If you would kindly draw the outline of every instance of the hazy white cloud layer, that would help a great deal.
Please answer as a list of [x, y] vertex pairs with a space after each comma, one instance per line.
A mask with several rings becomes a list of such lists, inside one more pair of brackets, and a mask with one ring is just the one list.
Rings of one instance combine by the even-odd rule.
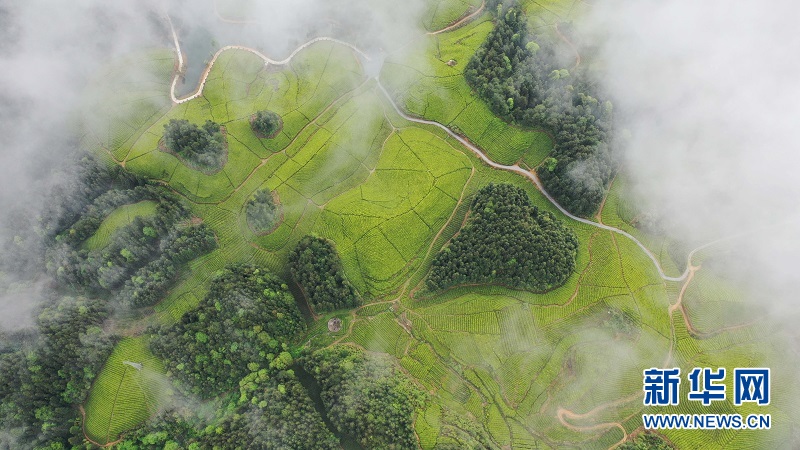
[[625, 150], [625, 161], [640, 193], [667, 215], [678, 233], [693, 238], [705, 238], [733, 233], [749, 227], [796, 215], [800, 196], [800, 136], [796, 125], [800, 117], [800, 58], [800, 36], [794, 23], [800, 14], [800, 5], [794, 2], [734, 2], [718, 0], [622, 1], [599, 1], [590, 9], [589, 22], [603, 43], [600, 57], [607, 66], [606, 83], [624, 115], [623, 124], [633, 135]]
[[[66, 185], [73, 175], [70, 170], [61, 170], [80, 145], [80, 136], [76, 136], [80, 121], [95, 118], [79, 117], [78, 111], [89, 83], [111, 62], [133, 51], [155, 46], [168, 47], [172, 45], [164, 15], [168, 13], [177, 26], [184, 46], [200, 50], [188, 54], [193, 60], [201, 62], [222, 45], [236, 44], [253, 46], [280, 60], [299, 45], [314, 37], [330, 35], [355, 43], [368, 51], [384, 50], [419, 34], [420, 14], [425, 5], [424, 1], [393, 2], [388, 0], [349, 0], [345, 2], [328, 2], [324, 0], [217, 0], [192, 1], [188, 0], [125, 0], [121, 1], [81, 0], [69, 2], [0, 0], [0, 157], [0, 226], [0, 239], [14, 238], [18, 230], [6, 224], [15, 216], [11, 211], [26, 211], [23, 215], [34, 216], [49, 202], [48, 195], [54, 186]], [[0, 314], [18, 325], [25, 325], [34, 305], [41, 303], [37, 290], [28, 289], [14, 277], [0, 278]], [[136, 80], [138, 67], [130, 66], [126, 76]], [[0, 329], [12, 329], [7, 319], [0, 322]], [[240, 24], [227, 22], [243, 18], [250, 23]], [[29, 228], [32, 222], [21, 221]], [[92, 111], [102, 116], [104, 111]], [[28, 274], [33, 280], [38, 274]], [[227, 17], [238, 13], [240, 17]]]
[[794, 23], [800, 15], [800, 4], [793, 2], [747, 2], [674, 0], [629, 2], [613, 0], [594, 3], [581, 26], [599, 43], [605, 85], [619, 107], [622, 127], [630, 131], [630, 140], [623, 147], [623, 160], [636, 192], [650, 210], [657, 211], [673, 236], [693, 245], [750, 230], [760, 230], [744, 240], [726, 264], [739, 266], [739, 276], [754, 286], [770, 287], [773, 292], [755, 292], [754, 299], [782, 314], [795, 312], [799, 306], [794, 297], [798, 286], [795, 264], [800, 245], [800, 216], [800, 134], [797, 129], [800, 118], [800, 36]]

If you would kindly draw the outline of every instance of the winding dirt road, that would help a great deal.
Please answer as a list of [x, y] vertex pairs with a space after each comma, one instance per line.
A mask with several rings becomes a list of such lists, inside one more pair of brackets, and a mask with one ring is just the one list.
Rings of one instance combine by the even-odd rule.
[[484, 0], [478, 9], [472, 13], [468, 15], [446, 27], [436, 31], [428, 32], [427, 35], [436, 35], [453, 30], [462, 26], [476, 17], [482, 13], [486, 5], [485, 0]]
[[174, 44], [178, 55], [179, 65], [179, 69], [173, 77], [170, 90], [171, 99], [174, 103], [179, 104], [186, 102], [201, 96], [209, 74], [214, 64], [218, 58], [224, 51], [236, 49], [249, 52], [257, 56], [263, 60], [266, 65], [272, 64], [277, 66], [286, 65], [300, 52], [306, 48], [318, 42], [325, 41], [333, 42], [350, 48], [362, 56], [367, 60], [371, 60], [368, 55], [352, 45], [334, 38], [326, 37], [317, 37], [303, 44], [295, 50], [286, 58], [282, 60], [274, 60], [268, 57], [257, 50], [249, 47], [235, 45], [231, 45], [223, 47], [214, 54], [203, 73], [200, 79], [197, 90], [193, 93], [185, 97], [181, 98], [176, 97], [175, 92], [175, 88], [183, 70], [184, 63], [177, 35], [173, 27], [172, 31]]
[[[419, 118], [411, 116], [402, 111], [377, 77], [377, 84], [379, 88], [398, 115], [410, 122], [438, 127], [471, 151], [485, 163], [496, 169], [514, 172], [527, 178], [533, 182], [539, 190], [559, 211], [572, 220], [621, 235], [635, 243], [652, 261], [662, 279], [666, 281], [677, 282], [684, 281], [689, 274], [692, 258], [696, 252], [720, 242], [738, 237], [740, 235], [731, 236], [713, 241], [696, 248], [689, 253], [686, 269], [680, 276], [674, 277], [666, 274], [654, 254], [635, 237], [623, 230], [587, 219], [573, 215], [558, 203], [545, 189], [535, 172], [524, 169], [518, 165], [505, 165], [497, 163], [489, 158], [483, 151], [466, 139], [439, 122]], [[236, 49], [250, 52], [261, 58], [266, 64], [281, 65], [288, 64], [298, 53], [317, 42], [324, 41], [332, 42], [349, 48], [369, 61], [369, 56], [352, 44], [330, 37], [317, 37], [301, 45], [283, 60], [274, 60], [254, 49], [242, 46], [226, 46], [217, 51], [203, 73], [196, 91], [192, 94], [183, 98], [177, 98], [175, 94], [175, 87], [182, 71], [184, 63], [179, 41], [171, 20], [167, 17], [171, 30], [178, 59], [179, 68], [173, 78], [170, 91], [171, 98], [174, 103], [179, 104], [201, 96], [210, 71], [220, 54], [228, 50]]]
[[[377, 86], [388, 102], [399, 116], [412, 123], [437, 127], [469, 150], [490, 167], [519, 174], [533, 182], [545, 198], [567, 217], [575, 221], [589, 226], [621, 235], [633, 242], [648, 256], [664, 281], [675, 282], [684, 282], [678, 302], [669, 306], [668, 313], [671, 318], [673, 312], [682, 307], [681, 298], [697, 267], [692, 265], [692, 259], [696, 253], [713, 245], [752, 233], [757, 230], [747, 231], [712, 241], [695, 248], [687, 256], [686, 270], [679, 276], [669, 276], [664, 271], [655, 255], [636, 238], [625, 231], [608, 225], [573, 215], [559, 204], [544, 188], [540, 180], [534, 171], [524, 169], [518, 165], [504, 165], [491, 160], [482, 150], [465, 138], [438, 122], [410, 116], [399, 107], [392, 96], [381, 83], [380, 78], [376, 77]], [[353, 45], [334, 38], [320, 37], [310, 40], [296, 49], [284, 60], [273, 60], [254, 49], [242, 46], [227, 46], [217, 51], [204, 71], [195, 92], [185, 98], [176, 98], [175, 87], [184, 66], [184, 61], [176, 31], [168, 18], [178, 59], [178, 68], [171, 84], [170, 95], [173, 102], [179, 104], [201, 96], [210, 71], [221, 53], [228, 50], [236, 49], [250, 52], [261, 58], [267, 65], [286, 65], [301, 51], [317, 42], [327, 41], [348, 47], [366, 59], [370, 59], [368, 55]], [[617, 402], [612, 402], [607, 405], [602, 405], [587, 413], [579, 414], [563, 408], [558, 408], [557, 417], [561, 424], [576, 431], [590, 431], [618, 427], [627, 438], [624, 427], [620, 423], [612, 422], [583, 426], [569, 424], [568, 419], [577, 419], [589, 417], [595, 412]], [[470, 20], [482, 11], [483, 7], [448, 28], [460, 26], [465, 21]], [[577, 57], [576, 66], [580, 63], [580, 55], [576, 53]], [[618, 402], [628, 402], [627, 398]], [[670, 348], [668, 362], [672, 353]], [[351, 330], [354, 322], [350, 324]]]

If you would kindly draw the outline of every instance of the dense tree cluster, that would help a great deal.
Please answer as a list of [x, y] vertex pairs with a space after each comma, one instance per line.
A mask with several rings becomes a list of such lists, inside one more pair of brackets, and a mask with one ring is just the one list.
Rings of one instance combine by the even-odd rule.
[[299, 284], [311, 307], [318, 313], [357, 306], [360, 302], [354, 288], [345, 277], [340, 258], [332, 242], [316, 236], [308, 235], [303, 237], [289, 256], [289, 269], [295, 281]]
[[248, 378], [242, 389], [237, 412], [224, 418], [218, 427], [224, 430], [211, 436], [206, 440], [215, 448], [277, 450], [282, 449], [313, 450], [330, 450], [339, 449], [339, 441], [325, 425], [321, 415], [315, 408], [307, 392], [291, 370], [280, 370], [268, 378], [262, 369], [261, 374], [255, 374]]
[[100, 326], [108, 314], [104, 301], [81, 298], [64, 297], [43, 310], [37, 319], [38, 337], [23, 339], [17, 348], [8, 347], [0, 350], [0, 425], [5, 430], [19, 429], [19, 442], [31, 443], [65, 445], [68, 440], [75, 444], [80, 443], [79, 428], [74, 427], [79, 416], [74, 404], [83, 402], [94, 378], [111, 352], [115, 339], [103, 333]]
[[509, 286], [537, 291], [543, 291], [563, 283], [573, 271], [578, 245], [574, 232], [551, 214], [532, 205], [526, 192], [521, 188], [508, 184], [489, 184], [478, 192], [472, 202], [468, 222], [455, 238], [435, 256], [426, 282], [429, 289], [437, 290], [468, 283], [498, 283]]
[[[48, 252], [48, 265], [52, 274], [62, 283], [105, 295], [118, 291], [117, 299], [126, 306], [138, 307], [152, 305], [160, 299], [174, 280], [180, 265], [216, 247], [216, 241], [212, 232], [204, 224], [194, 225], [188, 224], [189, 211], [178, 198], [161, 187], [152, 185], [144, 185], [129, 189], [115, 189], [98, 196], [92, 204], [86, 207], [83, 216], [69, 228], [56, 237], [56, 242]], [[157, 201], [157, 213], [151, 217], [137, 217], [129, 224], [119, 228], [112, 235], [110, 243], [105, 247], [91, 250], [81, 247], [82, 242], [96, 232], [105, 217], [121, 205], [138, 202], [144, 200]]]
[[139, 178], [115, 164], [109, 165], [99, 160], [91, 154], [82, 154], [72, 166], [65, 169], [76, 175], [67, 179], [64, 186], [59, 186], [52, 194], [52, 200], [41, 218], [45, 225], [46, 234], [51, 238], [63, 232], [86, 214], [86, 210], [98, 197], [112, 190], [127, 190], [145, 184], [145, 180]]
[[674, 450], [675, 447], [673, 446], [660, 436], [654, 433], [649, 432], [645, 432], [635, 436], [637, 437], [624, 443], [618, 448], [621, 450]]
[[179, 410], [171, 409], [160, 413], [141, 426], [125, 435], [123, 440], [113, 448], [120, 450], [143, 450], [184, 449], [199, 450], [203, 448], [202, 444], [203, 428], [202, 423], [188, 410], [183, 409]]
[[117, 448], [121, 450], [148, 449], [188, 449], [205, 450], [219, 449], [242, 450], [334, 450], [340, 448], [339, 441], [326, 426], [321, 416], [314, 406], [307, 392], [291, 370], [279, 370], [268, 376], [265, 368], [253, 373], [241, 382], [240, 397], [231, 408], [223, 409], [222, 414], [211, 420], [201, 418], [187, 410], [165, 412], [127, 435]]
[[171, 119], [165, 126], [163, 142], [166, 149], [176, 154], [191, 168], [209, 173], [217, 172], [223, 167], [226, 161], [227, 145], [221, 126], [214, 122], [207, 120], [201, 127], [184, 119]]
[[[30, 273], [3, 266], [4, 275], [13, 273], [27, 300], [41, 303], [35, 329], [8, 334], [0, 333], [0, 427], [7, 433], [0, 433], [0, 447], [21, 448], [69, 448], [84, 442], [77, 405], [84, 402], [91, 384], [109, 355], [118, 338], [105, 330], [105, 322], [109, 315], [108, 300], [114, 292], [101, 287], [99, 271], [101, 264], [88, 261], [104, 258], [105, 268], [116, 259], [98, 252], [92, 253], [81, 249], [82, 241], [93, 234], [106, 216], [119, 206], [147, 199], [159, 202], [159, 212], [165, 216], [164, 230], [171, 230], [178, 217], [185, 217], [187, 211], [162, 188], [146, 185], [145, 181], [130, 175], [116, 166], [104, 164], [91, 157], [84, 157], [73, 167], [78, 176], [57, 187], [52, 195], [53, 201], [38, 217], [21, 218], [34, 226], [14, 230], [11, 254], [17, 251], [40, 254], [26, 262], [25, 267]], [[138, 223], [131, 232], [106, 248], [115, 247], [120, 258], [136, 258], [140, 251], [120, 252], [129, 243], [139, 245], [137, 240], [151, 239], [154, 233], [161, 229], [158, 223]], [[43, 295], [35, 293], [33, 277], [40, 283], [46, 283]], [[45, 264], [55, 280], [41, 277]], [[68, 267], [70, 259], [76, 263], [76, 267]]]
[[125, 306], [136, 308], [154, 305], [162, 298], [175, 279], [180, 265], [216, 248], [217, 243], [214, 235], [208, 227], [203, 224], [174, 228], [160, 244], [160, 253], [158, 257], [137, 270], [125, 283], [117, 294], [118, 301]]
[[251, 126], [258, 136], [262, 138], [273, 138], [280, 131], [283, 126], [282, 118], [275, 112], [266, 110], [260, 110], [251, 118]]
[[[175, 203], [177, 199], [162, 188], [152, 185], [138, 185], [128, 189], [110, 189], [95, 198], [92, 203], [85, 206], [81, 214], [75, 219], [78, 219], [55, 237], [56, 242], [69, 244], [74, 246], [86, 240], [94, 234], [107, 216], [117, 208], [124, 205], [136, 203], [145, 200], [161, 201]], [[167, 213], [185, 214], [186, 210], [161, 212]]]
[[314, 376], [322, 387], [322, 399], [331, 422], [341, 431], [357, 438], [363, 447], [394, 450], [419, 448], [413, 427], [415, 411], [424, 403], [424, 393], [409, 380], [389, 359], [376, 355], [368, 355], [361, 351], [348, 346], [334, 346], [316, 352], [307, 358], [304, 364], [305, 369]]
[[589, 216], [595, 212], [601, 203], [614, 172], [615, 166], [608, 144], [611, 138], [612, 120], [612, 107], [610, 101], [603, 102], [589, 92], [592, 88], [566, 69], [557, 66], [553, 46], [539, 45], [528, 32], [526, 15], [517, 7], [505, 8], [499, 7], [497, 25], [467, 65], [464, 75], [467, 81], [499, 116], [522, 125], [543, 128], [551, 133], [555, 141], [552, 156], [536, 171], [546, 188], [560, 204], [573, 213], [582, 216]]
[[274, 200], [272, 192], [267, 189], [263, 189], [257, 191], [251, 199], [246, 203], [246, 216], [247, 222], [251, 229], [257, 233], [264, 233], [272, 231], [275, 227], [280, 219], [281, 214], [279, 207]]
[[33, 213], [28, 203], [4, 212], [0, 221], [0, 252], [4, 257], [0, 259], [0, 270], [8, 274], [14, 274], [24, 278], [40, 271], [44, 264], [45, 253], [54, 236], [62, 233], [80, 218], [86, 207], [92, 203], [98, 196], [111, 189], [130, 189], [144, 182], [116, 165], [108, 166], [90, 155], [78, 155], [61, 168], [62, 173], [52, 177], [63, 180], [46, 194], [47, 202], [39, 213]]
[[164, 360], [170, 374], [182, 383], [182, 387], [193, 394], [207, 398], [231, 389], [247, 374], [264, 368], [279, 367], [287, 357], [285, 340], [304, 330], [305, 326], [294, 299], [284, 284], [272, 274], [251, 265], [237, 265], [225, 269], [212, 280], [209, 292], [196, 309], [185, 314], [177, 324], [157, 330], [157, 335], [150, 344], [153, 352]]

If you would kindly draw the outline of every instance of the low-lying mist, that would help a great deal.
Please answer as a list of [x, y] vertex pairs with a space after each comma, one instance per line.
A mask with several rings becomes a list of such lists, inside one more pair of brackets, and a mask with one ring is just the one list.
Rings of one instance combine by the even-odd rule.
[[737, 2], [672, 0], [635, 2], [609, 1], [593, 3], [586, 17], [578, 22], [583, 31], [600, 42], [598, 58], [604, 69], [603, 84], [612, 95], [622, 118], [620, 124], [630, 138], [622, 150], [624, 174], [633, 180], [633, 194], [650, 210], [655, 212], [672, 237], [695, 245], [750, 231], [754, 234], [738, 241], [743, 248], [727, 264], [747, 263], [749, 278], [775, 287], [784, 286], [783, 291], [757, 300], [785, 311], [785, 306], [793, 307], [797, 276], [791, 268], [800, 245], [799, 225], [800, 172], [800, 142], [795, 123], [800, 115], [800, 85], [796, 80], [800, 62], [795, 56], [800, 50], [800, 39], [792, 23], [800, 8], [792, 2], [748, 3]]

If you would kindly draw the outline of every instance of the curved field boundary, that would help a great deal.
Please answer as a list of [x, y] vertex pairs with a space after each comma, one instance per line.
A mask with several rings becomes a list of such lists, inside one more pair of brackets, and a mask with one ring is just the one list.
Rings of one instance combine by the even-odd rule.
[[[525, 177], [532, 181], [546, 198], [550, 202], [567, 217], [575, 221], [621, 235], [632, 241], [650, 258], [662, 279], [666, 281], [680, 282], [685, 280], [689, 274], [689, 269], [694, 254], [710, 246], [748, 234], [753, 231], [745, 232], [715, 240], [702, 245], [691, 251], [687, 257], [687, 268], [680, 276], [674, 277], [666, 274], [654, 254], [642, 243], [632, 235], [623, 230], [574, 215], [561, 206], [545, 189], [535, 172], [524, 169], [517, 165], [505, 165], [494, 162], [480, 149], [463, 137], [439, 122], [413, 117], [402, 111], [377, 77], [377, 85], [394, 109], [403, 119], [415, 123], [434, 126], [444, 131], [471, 151], [484, 162], [491, 167], [516, 173]], [[180, 104], [198, 97], [202, 94], [205, 83], [212, 67], [219, 55], [226, 50], [237, 49], [250, 52], [260, 57], [267, 64], [284, 65], [290, 62], [299, 52], [319, 41], [329, 41], [348, 47], [368, 60], [370, 56], [351, 44], [331, 37], [317, 37], [301, 45], [286, 58], [282, 60], [276, 61], [251, 48], [243, 46], [226, 46], [216, 52], [203, 74], [196, 92], [187, 97], [179, 99], [175, 96], [175, 87], [184, 63], [177, 34], [171, 21], [167, 15], [178, 59], [179, 68], [173, 78], [170, 91], [171, 100], [176, 104]]]
[[[513, 172], [521, 175], [531, 180], [549, 201], [566, 216], [576, 221], [622, 235], [628, 238], [638, 245], [649, 257], [656, 267], [662, 279], [669, 281], [683, 281], [688, 275], [688, 269], [680, 277], [670, 277], [664, 272], [657, 259], [640, 241], [625, 231], [573, 215], [560, 205], [544, 188], [536, 173], [526, 170], [517, 165], [503, 165], [495, 162], [488, 158], [485, 153], [463, 137], [457, 134], [445, 126], [437, 122], [413, 117], [401, 111], [382, 84], [378, 81], [378, 86], [400, 116], [409, 121], [422, 124], [435, 126], [441, 129], [469, 149], [485, 163], [494, 168]], [[692, 251], [689, 256], [690, 261], [694, 253], [716, 242], [706, 244]]]
[[265, 65], [285, 65], [291, 61], [296, 55], [306, 48], [320, 41], [326, 41], [333, 42], [348, 47], [365, 58], [366, 60], [370, 60], [368, 55], [353, 45], [337, 39], [329, 37], [317, 37], [303, 44], [296, 49], [286, 58], [282, 60], [273, 60], [257, 50], [244, 46], [232, 45], [226, 46], [218, 50], [214, 55], [201, 76], [197, 89], [194, 93], [182, 98], [177, 98], [175, 94], [175, 87], [184, 67], [184, 61], [177, 34], [171, 21], [167, 15], [178, 59], [178, 69], [174, 75], [170, 89], [170, 94], [172, 102], [176, 104], [180, 104], [196, 98], [202, 95], [205, 84], [212, 68], [218, 57], [225, 51], [235, 49], [249, 52], [261, 58], [265, 63]]
[[436, 31], [428, 32], [427, 35], [436, 35], [450, 31], [465, 25], [467, 23], [482, 13], [486, 5], [485, 0], [484, 0], [478, 9], [457, 21], [446, 27]]

